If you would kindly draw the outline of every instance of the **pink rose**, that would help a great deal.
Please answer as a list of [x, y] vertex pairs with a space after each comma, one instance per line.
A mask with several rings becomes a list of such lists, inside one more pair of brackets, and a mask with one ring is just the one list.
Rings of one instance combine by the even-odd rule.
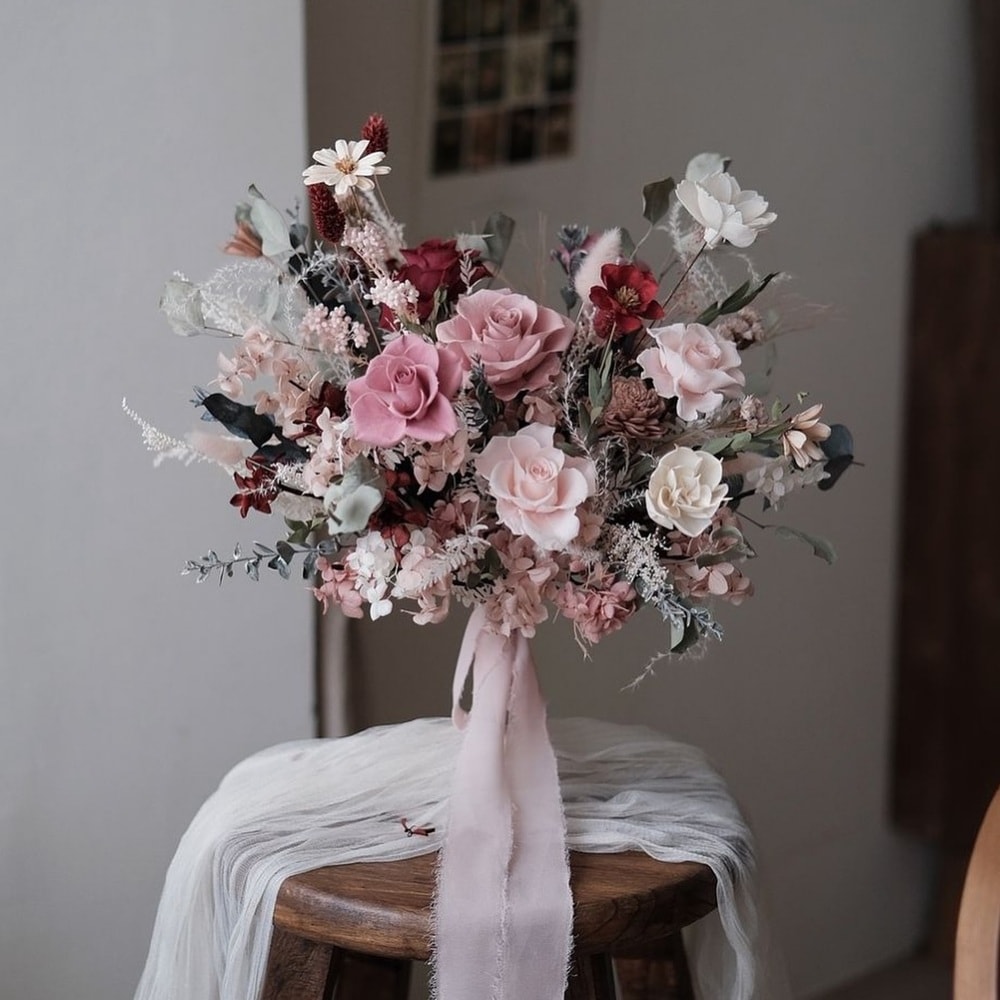
[[476, 471], [489, 482], [489, 491], [496, 501], [498, 519], [516, 534], [527, 536], [542, 549], [554, 550], [565, 548], [580, 532], [580, 521], [576, 509], [596, 491], [596, 471], [591, 459], [570, 457], [554, 445], [554, 428], [538, 424], [529, 424], [514, 435], [494, 437], [476, 460]]
[[439, 343], [450, 345], [461, 357], [467, 371], [476, 359], [482, 361], [487, 381], [500, 400], [511, 400], [522, 390], [537, 390], [548, 384], [560, 368], [559, 353], [567, 347], [573, 335], [573, 325], [556, 311], [540, 305], [523, 295], [504, 290], [484, 289], [459, 299], [454, 317], [439, 324], [435, 332]]
[[707, 415], [715, 411], [735, 388], [743, 385], [745, 380], [740, 368], [741, 360], [735, 345], [701, 324], [678, 323], [649, 330], [658, 346], [641, 352], [637, 360], [647, 378], [651, 380], [657, 393], [665, 399], [677, 398], [677, 414], [683, 421], [697, 420], [699, 413]]
[[390, 448], [406, 437], [425, 442], [440, 442], [452, 436], [458, 429], [456, 414], [449, 400], [457, 393], [462, 377], [462, 368], [459, 361], [418, 335], [404, 334], [386, 346], [382, 353], [372, 359], [364, 375], [347, 384], [347, 396], [354, 428], [353, 436], [358, 442]]

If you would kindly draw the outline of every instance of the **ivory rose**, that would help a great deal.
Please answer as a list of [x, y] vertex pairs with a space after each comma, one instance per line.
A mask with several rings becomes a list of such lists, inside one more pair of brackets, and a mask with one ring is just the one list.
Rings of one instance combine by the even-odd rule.
[[654, 522], [667, 528], [674, 529], [689, 537], [696, 537], [708, 528], [727, 495], [727, 486], [722, 483], [723, 468], [719, 459], [707, 452], [678, 446], [661, 457], [650, 479], [645, 498], [647, 513]]
[[498, 520], [516, 534], [528, 536], [540, 549], [551, 550], [565, 548], [580, 532], [580, 520], [576, 509], [596, 491], [596, 470], [591, 459], [570, 457], [554, 445], [554, 428], [539, 424], [529, 424], [512, 436], [495, 436], [476, 459], [476, 471], [488, 481], [489, 491], [496, 501]]
[[639, 353], [637, 360], [645, 376], [651, 380], [657, 393], [665, 399], [677, 398], [677, 415], [684, 421], [695, 421], [700, 413], [707, 416], [720, 406], [725, 396], [744, 384], [744, 376], [740, 368], [741, 360], [737, 349], [733, 343], [722, 338], [703, 325], [678, 323], [652, 329], [648, 331], [658, 345]]
[[459, 388], [463, 371], [458, 360], [418, 335], [404, 334], [389, 344], [370, 363], [364, 375], [349, 382], [346, 389], [355, 440], [370, 445], [390, 447], [407, 437], [424, 442], [439, 442], [454, 435], [458, 428], [457, 417], [450, 401]]
[[484, 289], [459, 299], [454, 317], [439, 324], [436, 329], [437, 342], [451, 347], [467, 371], [475, 360], [481, 360], [487, 381], [499, 399], [510, 400], [523, 390], [537, 390], [548, 384], [559, 369], [561, 352], [567, 347], [573, 335], [573, 323], [555, 311], [540, 305], [527, 297], [507, 290]]

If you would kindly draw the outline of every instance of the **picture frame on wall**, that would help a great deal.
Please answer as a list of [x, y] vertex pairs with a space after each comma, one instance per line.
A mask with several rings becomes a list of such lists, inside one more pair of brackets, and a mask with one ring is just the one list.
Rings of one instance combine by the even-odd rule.
[[579, 15], [576, 0], [434, 0], [436, 22], [431, 63], [434, 69], [430, 170], [435, 177], [476, 172], [572, 154], [574, 144]]

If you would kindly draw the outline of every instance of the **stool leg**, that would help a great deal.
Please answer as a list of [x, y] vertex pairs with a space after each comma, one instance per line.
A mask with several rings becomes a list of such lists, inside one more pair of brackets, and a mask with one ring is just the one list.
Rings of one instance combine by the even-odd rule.
[[343, 954], [339, 949], [305, 940], [276, 927], [273, 930], [261, 1000], [329, 1000]]
[[611, 957], [605, 954], [573, 955], [564, 1000], [616, 1000], [614, 977]]
[[620, 991], [620, 1000], [694, 1000], [694, 993], [681, 933], [677, 933], [666, 939], [660, 947], [658, 955], [638, 958], [615, 958], [615, 965]]
[[382, 958], [350, 952], [345, 953], [332, 1000], [407, 1000], [410, 985], [411, 963], [407, 960]]

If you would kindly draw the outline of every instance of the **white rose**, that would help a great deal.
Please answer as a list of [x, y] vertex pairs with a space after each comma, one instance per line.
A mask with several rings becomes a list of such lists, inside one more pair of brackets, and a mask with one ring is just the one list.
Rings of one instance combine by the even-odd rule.
[[722, 482], [723, 468], [720, 460], [709, 453], [680, 446], [662, 456], [650, 479], [645, 498], [648, 516], [655, 522], [667, 528], [675, 528], [688, 537], [697, 537], [708, 527], [727, 495], [727, 487]]
[[743, 191], [734, 177], [722, 170], [696, 181], [686, 178], [677, 185], [676, 192], [679, 201], [705, 230], [705, 243], [708, 248], [714, 247], [723, 240], [742, 248], [749, 247], [755, 240], [758, 232], [776, 220], [776, 213], [767, 211], [769, 203], [754, 190]]
[[637, 359], [645, 377], [651, 380], [657, 394], [666, 399], [677, 398], [677, 414], [684, 421], [697, 421], [699, 413], [707, 416], [719, 408], [725, 397], [733, 395], [746, 381], [740, 368], [741, 358], [734, 344], [703, 325], [678, 323], [650, 329], [650, 334], [657, 346], [642, 351]]

